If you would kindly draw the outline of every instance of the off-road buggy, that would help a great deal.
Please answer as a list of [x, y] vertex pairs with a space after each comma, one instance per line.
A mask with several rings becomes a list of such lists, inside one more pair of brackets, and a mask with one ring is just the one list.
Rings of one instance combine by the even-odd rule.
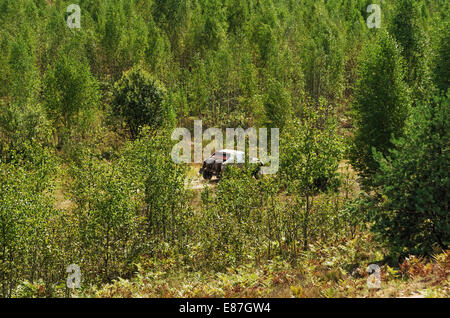
[[[214, 176], [220, 179], [224, 170], [225, 170], [227, 166], [234, 165], [239, 167], [243, 167], [245, 162], [245, 153], [241, 151], [231, 150], [227, 149], [223, 149], [212, 154], [211, 156], [204, 160], [203, 165], [199, 172], [205, 180], [210, 180]], [[255, 177], [258, 178], [261, 172], [260, 171], [261, 164], [259, 160], [253, 157], [249, 158], [249, 163], [255, 166], [255, 171], [251, 174]]]

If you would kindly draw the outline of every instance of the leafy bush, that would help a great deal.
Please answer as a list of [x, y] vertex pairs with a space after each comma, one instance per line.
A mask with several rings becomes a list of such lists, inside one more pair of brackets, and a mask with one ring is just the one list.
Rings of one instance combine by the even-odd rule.
[[155, 79], [140, 66], [136, 66], [123, 74], [122, 78], [115, 84], [113, 104], [114, 110], [117, 115], [123, 117], [129, 128], [132, 137], [135, 138], [138, 136], [139, 129], [145, 125], [153, 127], [159, 127], [168, 122], [173, 121], [173, 111], [170, 105], [164, 102], [166, 91], [162, 84]]

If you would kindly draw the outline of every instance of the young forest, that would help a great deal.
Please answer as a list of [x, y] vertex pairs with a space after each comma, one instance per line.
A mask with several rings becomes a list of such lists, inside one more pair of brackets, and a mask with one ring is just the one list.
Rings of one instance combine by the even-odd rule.
[[[58, 297], [450, 297], [450, 125], [450, 1], [441, 0], [0, 0], [0, 298]], [[202, 163], [175, 163], [170, 154], [177, 141], [170, 138], [176, 127], [186, 128], [193, 134], [195, 120], [206, 128], [279, 128], [279, 172], [255, 178], [249, 165], [226, 169], [221, 179], [203, 180], [198, 173]], [[381, 286], [371, 289], [367, 267], [377, 265]], [[68, 280], [74, 267], [82, 277], [71, 287]]]

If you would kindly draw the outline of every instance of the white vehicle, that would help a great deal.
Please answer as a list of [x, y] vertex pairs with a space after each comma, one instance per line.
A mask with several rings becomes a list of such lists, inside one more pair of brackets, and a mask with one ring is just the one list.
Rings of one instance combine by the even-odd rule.
[[[199, 172], [205, 180], [210, 180], [214, 176], [220, 179], [222, 173], [227, 166], [232, 164], [241, 167], [245, 164], [245, 154], [243, 151], [239, 151], [227, 149], [223, 149], [215, 152], [211, 156], [204, 160], [203, 165]], [[260, 170], [260, 163], [258, 159], [252, 157], [249, 159], [249, 163], [256, 164], [259, 166], [253, 174], [256, 177], [258, 177]]]

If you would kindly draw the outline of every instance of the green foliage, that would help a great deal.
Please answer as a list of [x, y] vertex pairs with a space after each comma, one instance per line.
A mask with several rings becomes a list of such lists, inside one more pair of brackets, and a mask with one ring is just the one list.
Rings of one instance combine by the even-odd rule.
[[76, 216], [78, 225], [81, 252], [84, 260], [80, 265], [87, 271], [99, 276], [104, 280], [127, 274], [136, 254], [139, 231], [138, 226], [138, 201], [134, 196], [134, 190], [130, 179], [126, 178], [124, 170], [120, 163], [110, 164], [88, 155], [79, 166], [74, 166], [72, 172], [75, 177], [72, 190], [74, 200], [77, 204]]
[[52, 283], [51, 270], [53, 252], [48, 243], [50, 237], [49, 228], [49, 221], [55, 213], [51, 197], [54, 172], [54, 160], [47, 150], [43, 149], [36, 145], [29, 145], [24, 165], [20, 154], [11, 154], [9, 163], [0, 160], [0, 218], [0, 292], [3, 297], [9, 297], [14, 289], [21, 279], [36, 280], [40, 278], [48, 285]]
[[122, 78], [115, 84], [113, 105], [115, 113], [124, 118], [129, 128], [132, 137], [136, 138], [141, 127], [145, 125], [149, 125], [156, 128], [161, 126], [173, 120], [173, 112], [171, 106], [164, 102], [166, 91], [160, 82], [155, 79], [139, 66], [131, 69], [123, 74]]
[[[257, 180], [252, 176], [254, 167], [247, 166], [242, 168], [234, 167], [228, 167], [224, 173], [213, 197], [208, 188], [202, 193], [205, 218], [201, 219], [200, 228], [203, 234], [200, 241], [202, 260], [206, 267], [212, 267], [218, 270], [222, 270], [229, 266], [235, 266], [250, 258], [261, 259], [265, 246], [270, 246], [272, 237], [268, 238], [264, 236], [265, 232], [264, 220], [266, 215], [265, 205], [268, 195], [275, 194], [270, 189], [271, 183]], [[207, 257], [210, 253], [214, 257]]]
[[0, 145], [0, 154], [3, 156], [8, 156], [12, 150], [22, 152], [26, 143], [32, 140], [40, 141], [44, 144], [49, 144], [49, 140], [51, 139], [51, 127], [46, 117], [45, 110], [42, 109], [42, 105], [29, 103], [21, 104], [14, 102], [6, 104], [0, 100], [0, 134], [1, 138]]
[[430, 45], [428, 37], [421, 26], [420, 5], [417, 1], [409, 0], [402, 0], [397, 2], [396, 10], [395, 10], [390, 33], [396, 40], [402, 49], [402, 55], [406, 64], [406, 73], [405, 80], [412, 89], [413, 100], [414, 104], [419, 103], [429, 96], [431, 86], [430, 69], [430, 52], [428, 48]]
[[90, 10], [93, 14], [98, 14], [99, 26], [102, 47], [106, 55], [104, 61], [107, 65], [109, 72], [114, 79], [118, 79], [122, 72], [141, 62], [145, 57], [149, 48], [149, 29], [145, 22], [144, 17], [136, 13], [136, 5], [128, 1], [116, 0], [98, 4], [100, 8], [99, 12], [95, 12], [95, 7]]
[[377, 192], [380, 196], [381, 202], [374, 208], [374, 216], [376, 223], [375, 231], [379, 234], [382, 240], [386, 241], [393, 252], [401, 255], [407, 253], [431, 253], [434, 247], [447, 249], [450, 241], [449, 196], [450, 179], [448, 173], [450, 167], [449, 140], [449, 113], [450, 109], [449, 96], [436, 98], [432, 103], [420, 105], [412, 111], [407, 127], [405, 137], [394, 141], [396, 148], [385, 158], [378, 152], [377, 159], [380, 164], [380, 171], [376, 177]]
[[[442, 93], [448, 89], [448, 4], [441, 0], [382, 2], [382, 30], [368, 29], [366, 24], [368, 0], [317, 1], [267, 0], [139, 0], [81, 1], [81, 29], [69, 29], [65, 22], [69, 0], [0, 0], [0, 297], [124, 296], [255, 297], [263, 296], [336, 297], [367, 293], [365, 278], [352, 279], [353, 272], [381, 259], [385, 251], [372, 240], [370, 225], [392, 252], [429, 253], [434, 247], [448, 248], [448, 97], [425, 103], [434, 92], [430, 78]], [[226, 169], [220, 181], [203, 182], [193, 176], [198, 166], [173, 164], [170, 154], [173, 143], [170, 139], [172, 126], [189, 127], [195, 118], [203, 120], [204, 127], [280, 127], [281, 165], [279, 174], [254, 178], [254, 165]], [[354, 137], [351, 162], [371, 192], [358, 194], [359, 186], [351, 166], [342, 160], [342, 136]], [[440, 284], [448, 277], [447, 256], [432, 270], [423, 262], [406, 261], [408, 272], [438, 273]], [[70, 293], [66, 286], [68, 264], [79, 264], [82, 272], [82, 289]], [[397, 270], [387, 267], [386, 277], [397, 285]], [[438, 288], [425, 292], [430, 295], [445, 294]], [[348, 105], [353, 105], [353, 123], [348, 117]], [[404, 128], [411, 104], [415, 105]]]
[[297, 120], [293, 122], [289, 130], [281, 141], [281, 145], [280, 149], [281, 153], [281, 163], [280, 172], [289, 192], [295, 193], [306, 202], [302, 202], [297, 200], [296, 205], [301, 207], [300, 210], [304, 249], [308, 249], [308, 244], [310, 220], [311, 209], [313, 201], [311, 198], [321, 192], [325, 192], [332, 189], [336, 184], [336, 175], [341, 153], [341, 142], [336, 130], [336, 125], [331, 116], [327, 116], [325, 106], [319, 106], [318, 109], [311, 109], [304, 112], [302, 120]]
[[158, 245], [162, 242], [169, 242], [173, 248], [179, 247], [182, 251], [185, 248], [186, 220], [189, 216], [189, 211], [187, 203], [188, 197], [185, 187], [186, 174], [185, 167], [173, 163], [170, 153], [172, 143], [167, 143], [167, 135], [145, 136], [148, 132], [148, 129], [143, 131], [143, 137], [133, 145], [135, 162], [138, 169], [143, 169], [142, 174], [143, 178], [143, 190], [145, 190], [145, 207], [144, 209], [146, 233], [151, 237], [152, 247], [152, 253], [159, 250]]
[[280, 161], [281, 163], [280, 171], [289, 188], [293, 191], [303, 196], [311, 196], [319, 192], [332, 188], [336, 174], [342, 150], [342, 141], [336, 130], [336, 123], [331, 114], [327, 115], [325, 106], [318, 106], [318, 108], [305, 110], [302, 119], [294, 121], [291, 125], [281, 141], [280, 151], [281, 157]]
[[97, 108], [100, 96], [97, 80], [93, 77], [87, 64], [72, 56], [68, 56], [60, 54], [55, 64], [51, 66], [45, 75], [44, 82], [44, 106], [49, 116], [57, 126], [62, 126], [69, 129], [78, 124], [87, 125], [82, 122], [89, 122], [92, 113]]
[[370, 184], [370, 179], [378, 168], [378, 164], [373, 158], [372, 148], [386, 155], [392, 147], [391, 138], [402, 136], [404, 124], [408, 113], [410, 103], [409, 90], [404, 81], [404, 64], [398, 46], [393, 38], [382, 32], [376, 44], [367, 49], [359, 70], [360, 78], [356, 85], [353, 107], [354, 124], [356, 128], [350, 156], [353, 166], [357, 169], [365, 184]]
[[250, 13], [249, 10], [249, 5], [250, 5], [249, 1], [241, 0], [227, 0], [226, 2], [227, 16], [227, 20], [229, 31], [234, 34], [241, 32], [246, 28]]
[[185, 179], [184, 168], [173, 163], [170, 158], [170, 143], [166, 142], [166, 135], [151, 135], [150, 130], [147, 126], [135, 141], [126, 144], [121, 156], [111, 163], [101, 160], [89, 153], [80, 163], [73, 167], [72, 173], [74, 180], [72, 187], [73, 200], [77, 203], [76, 217], [81, 248], [80, 252], [86, 262], [82, 265], [94, 273], [90, 279], [94, 281], [98, 274], [104, 282], [116, 277], [124, 277], [133, 272], [134, 266], [144, 255], [155, 256], [164, 252], [164, 244], [170, 244], [172, 249], [178, 248], [184, 251], [186, 244], [186, 219], [190, 216], [186, 205], [187, 197], [184, 185]]
[[445, 93], [450, 87], [450, 39], [450, 23], [446, 23], [442, 29], [439, 30], [441, 34], [439, 40], [438, 52], [434, 67], [434, 74], [435, 82], [438, 88]]
[[261, 61], [262, 65], [266, 65], [269, 62], [270, 58], [277, 54], [277, 43], [275, 35], [273, 30], [271, 26], [260, 21], [255, 27], [253, 35], [253, 41], [255, 42], [258, 49], [260, 61]]
[[269, 83], [266, 99], [264, 103], [265, 112], [267, 120], [267, 127], [278, 128], [282, 130], [290, 119], [292, 118], [292, 108], [291, 99], [288, 91], [284, 88], [282, 84], [276, 81]]
[[303, 45], [308, 49], [302, 51], [302, 64], [304, 68], [306, 87], [311, 97], [317, 102], [321, 97], [326, 98], [332, 102], [336, 101], [341, 95], [343, 88], [344, 54], [344, 48], [342, 44], [346, 41], [345, 36], [345, 32], [339, 31], [342, 27], [339, 21], [335, 21], [330, 16], [335, 14], [335, 10], [328, 12], [323, 2], [317, 2], [312, 5], [316, 13], [309, 18], [305, 17], [305, 27], [309, 29]]
[[33, 53], [32, 43], [32, 39], [28, 38], [24, 38], [21, 34], [18, 39], [12, 44], [9, 63], [9, 69], [11, 78], [10, 81], [11, 89], [10, 87], [11, 94], [16, 101], [22, 103], [26, 102], [27, 100], [34, 101], [40, 84], [37, 72], [35, 57]]

